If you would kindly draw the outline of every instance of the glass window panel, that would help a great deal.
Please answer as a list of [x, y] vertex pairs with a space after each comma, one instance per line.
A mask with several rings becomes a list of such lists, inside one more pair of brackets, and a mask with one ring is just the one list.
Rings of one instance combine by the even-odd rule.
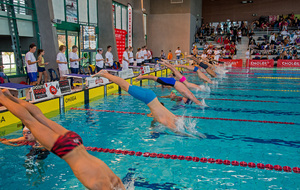
[[93, 24], [97, 24], [97, 1], [95, 0], [89, 0], [89, 7], [90, 23]]
[[78, 1], [79, 5], [79, 22], [82, 23], [88, 23], [88, 19], [87, 4], [87, 0], [80, 0]]
[[13, 52], [2, 52], [1, 56], [2, 56], [3, 70], [3, 72], [7, 75], [16, 75], [17, 71], [16, 68], [17, 68], [16, 66], [14, 54]]
[[127, 7], [123, 6], [122, 9], [122, 29], [127, 31], [128, 20], [127, 17]]
[[65, 15], [64, 4], [64, 0], [52, 0], [52, 4], [53, 8], [54, 16], [55, 19], [59, 19], [63, 21], [65, 21]]
[[116, 28], [118, 29], [122, 29], [121, 22], [121, 6], [120, 5], [116, 5], [115, 7], [116, 15]]

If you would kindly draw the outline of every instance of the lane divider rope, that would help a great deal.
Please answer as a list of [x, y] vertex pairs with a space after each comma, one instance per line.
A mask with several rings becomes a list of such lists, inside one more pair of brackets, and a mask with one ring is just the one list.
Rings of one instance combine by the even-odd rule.
[[94, 152], [99, 152], [116, 154], [121, 155], [119, 154], [134, 156], [141, 157], [139, 156], [154, 158], [161, 158], [174, 160], [189, 161], [207, 163], [213, 164], [214, 163], [219, 164], [236, 166], [245, 167], [256, 168], [261, 169], [272, 170], [288, 172], [300, 173], [300, 169], [299, 167], [295, 167], [291, 168], [290, 166], [284, 166], [267, 164], [250, 162], [248, 163], [244, 161], [239, 162], [239, 161], [234, 160], [234, 161], [218, 159], [201, 157], [203, 158], [189, 156], [177, 155], [173, 155], [158, 153], [142, 152], [138, 151], [138, 152], [134, 151], [115, 149], [102, 148], [92, 147], [86, 147], [86, 150]]
[[299, 80], [300, 78], [290, 77], [257, 77], [255, 78], [262, 79], [282, 79], [295, 80]]
[[[139, 156], [154, 158], [161, 158], [175, 160], [179, 160], [184, 161], [182, 160], [197, 162], [208, 163], [212, 164], [214, 163], [219, 164], [236, 166], [245, 167], [256, 168], [261, 169], [272, 170], [288, 172], [300, 173], [300, 169], [299, 167], [295, 167], [291, 168], [290, 166], [284, 166], [267, 164], [250, 162], [248, 163], [243, 161], [239, 162], [235, 160], [233, 161], [219, 159], [209, 158], [201, 157], [203, 158], [189, 156], [177, 155], [173, 155], [158, 153], [142, 152], [138, 151], [134, 151], [115, 149], [102, 148], [92, 147], [85, 147], [86, 150], [94, 152], [98, 152], [120, 154], [134, 156], [141, 157]], [[28, 145], [32, 146], [36, 144], [33, 142], [25, 141], [21, 141], [14, 144], [24, 145]], [[2, 138], [0, 138], [0, 141], [6, 140], [8, 139]]]
[[[291, 122], [282, 122], [274, 121], [256, 120], [239, 119], [221, 118], [213, 118], [207, 117], [189, 116], [184, 116], [176, 115], [177, 117], [192, 118], [197, 119], [214, 120], [232, 121], [249, 122], [267, 123], [278, 124], [284, 124], [295, 125], [295, 123]], [[107, 110], [88, 109], [80, 108], [74, 108], [72, 107], [69, 109], [74, 110], [88, 111], [103, 112], [119, 113], [128, 114], [145, 115], [146, 115], [146, 113], [128, 112], [123, 111]]]
[[236, 90], [249, 91], [273, 91], [288, 92], [300, 92], [300, 90], [284, 90], [270, 89], [246, 89], [232, 88], [215, 88], [218, 89], [232, 90]]

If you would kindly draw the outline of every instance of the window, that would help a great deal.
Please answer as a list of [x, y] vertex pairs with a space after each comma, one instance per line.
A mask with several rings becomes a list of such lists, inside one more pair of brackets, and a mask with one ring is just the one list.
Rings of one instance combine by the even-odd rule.
[[7, 75], [16, 75], [17, 72], [15, 60], [14, 52], [2, 52], [1, 56], [4, 69], [3, 67], [3, 72]]

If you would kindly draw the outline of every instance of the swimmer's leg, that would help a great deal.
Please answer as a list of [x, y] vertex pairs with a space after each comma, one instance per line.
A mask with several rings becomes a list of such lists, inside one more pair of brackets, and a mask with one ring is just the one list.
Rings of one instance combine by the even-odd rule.
[[0, 91], [0, 103], [4, 106], [14, 115], [22, 121], [30, 130], [34, 136], [46, 149], [51, 150], [51, 149], [59, 136], [58, 134], [57, 134], [46, 126], [42, 124], [31, 115], [26, 108], [25, 108], [19, 104], [12, 101], [8, 98]]
[[106, 78], [120, 86], [124, 91], [128, 92], [130, 84], [128, 82], [121, 78], [110, 74], [105, 70], [101, 70], [101, 71], [94, 75], [93, 76], [93, 77], [97, 77], [100, 76]]
[[146, 75], [144, 76], [140, 74], [136, 79], [136, 81], [139, 81], [145, 79], [156, 81], [157, 81], [157, 79], [158, 77], [150, 75]]
[[197, 105], [204, 106], [194, 95], [185, 85], [179, 82], [176, 82], [174, 87], [179, 93], [185, 97], [190, 99], [192, 101]]
[[38, 107], [30, 103], [20, 99], [16, 98], [10, 94], [10, 92], [6, 89], [5, 89], [1, 91], [3, 92], [3, 93], [7, 98], [23, 107], [37, 120], [42, 124], [46, 126], [56, 133], [60, 135], [64, 135], [68, 130], [63, 127], [60, 125], [44, 116], [44, 115]]
[[210, 68], [207, 68], [206, 71], [211, 77], [216, 77], [217, 76], [215, 72]]
[[199, 70], [197, 70], [197, 74], [199, 78], [204, 80], [209, 83], [212, 84], [212, 81], [203, 73]]

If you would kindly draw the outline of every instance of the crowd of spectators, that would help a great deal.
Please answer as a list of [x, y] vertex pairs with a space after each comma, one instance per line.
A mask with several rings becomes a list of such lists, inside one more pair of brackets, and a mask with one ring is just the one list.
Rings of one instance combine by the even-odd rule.
[[252, 35], [249, 36], [249, 52], [246, 52], [246, 57], [249, 53], [253, 59], [268, 59], [270, 55], [274, 55], [273, 59], [275, 60], [282, 59], [299, 59], [298, 53], [297, 50], [299, 48], [300, 44], [300, 29], [297, 30], [290, 31], [282, 30], [282, 31], [278, 33], [273, 32], [269, 35], [271, 36], [264, 35], [264, 37], [259, 37], [256, 43], [256, 41]]

